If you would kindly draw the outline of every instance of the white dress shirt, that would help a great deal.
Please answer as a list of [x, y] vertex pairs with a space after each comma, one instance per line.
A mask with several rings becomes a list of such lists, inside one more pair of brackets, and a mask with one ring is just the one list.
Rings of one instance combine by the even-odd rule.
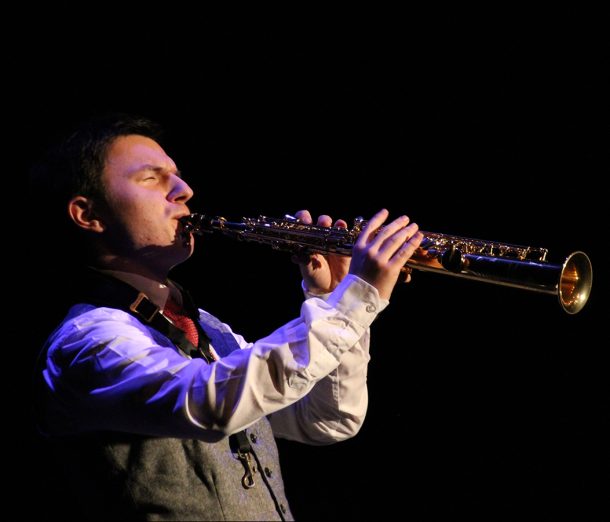
[[[62, 434], [101, 430], [123, 431], [148, 435], [198, 439], [211, 442], [250, 426], [260, 418], [268, 416], [276, 436], [313, 444], [325, 444], [351, 437], [361, 428], [368, 402], [366, 379], [369, 357], [369, 325], [389, 302], [380, 299], [376, 289], [356, 276], [348, 275], [331, 294], [319, 297], [308, 295], [301, 308], [299, 317], [254, 343], [249, 343], [223, 325], [227, 332], [234, 337], [240, 348], [210, 364], [202, 359], [191, 359], [178, 350], [166, 337], [122, 310], [82, 304], [76, 305], [49, 339], [44, 377], [50, 396], [47, 422], [50, 433]], [[111, 273], [145, 292], [158, 306], [163, 306], [172, 288], [131, 274]], [[211, 316], [200, 309], [202, 323]]]

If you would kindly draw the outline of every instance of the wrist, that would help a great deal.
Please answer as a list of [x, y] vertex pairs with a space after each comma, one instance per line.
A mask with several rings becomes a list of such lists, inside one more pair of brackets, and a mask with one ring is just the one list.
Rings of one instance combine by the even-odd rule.
[[326, 291], [314, 286], [308, 285], [305, 279], [302, 279], [301, 286], [303, 291], [306, 298], [318, 297], [319, 298], [325, 299], [330, 295], [331, 291]]

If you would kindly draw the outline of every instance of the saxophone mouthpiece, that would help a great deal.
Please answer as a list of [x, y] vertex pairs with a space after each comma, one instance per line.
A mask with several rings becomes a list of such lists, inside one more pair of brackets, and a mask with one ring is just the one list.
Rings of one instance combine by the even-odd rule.
[[197, 213], [193, 213], [180, 219], [183, 229], [184, 233], [187, 234], [193, 233], [196, 234], [201, 233], [205, 228], [206, 215]]

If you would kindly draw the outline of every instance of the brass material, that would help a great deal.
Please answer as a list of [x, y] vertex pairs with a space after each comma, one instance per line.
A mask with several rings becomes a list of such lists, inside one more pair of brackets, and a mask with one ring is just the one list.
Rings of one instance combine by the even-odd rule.
[[[406, 264], [404, 269], [407, 274], [411, 269], [433, 272], [558, 296], [561, 307], [569, 314], [576, 314], [585, 306], [590, 294], [592, 283], [592, 266], [589, 258], [583, 251], [572, 252], [560, 265], [547, 262], [548, 249], [516, 245], [431, 232], [422, 231], [424, 238], [420, 246]], [[218, 231], [236, 239], [266, 244], [277, 250], [287, 251], [299, 255], [315, 253], [331, 253], [349, 256], [358, 236], [367, 223], [361, 218], [356, 218], [351, 229], [302, 224], [296, 217], [287, 215], [282, 218], [273, 218], [262, 216], [255, 218], [244, 218], [237, 222], [231, 222], [222, 217], [210, 217], [195, 213], [182, 220], [184, 235]]]

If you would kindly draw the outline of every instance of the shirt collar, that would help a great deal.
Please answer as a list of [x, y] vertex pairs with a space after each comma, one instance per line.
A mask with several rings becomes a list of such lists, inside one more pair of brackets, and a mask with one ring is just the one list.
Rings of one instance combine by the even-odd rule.
[[182, 304], [182, 297], [180, 291], [168, 280], [164, 284], [144, 276], [130, 272], [115, 270], [94, 268], [100, 272], [109, 275], [130, 285], [146, 295], [155, 305], [162, 309], [164, 308], [171, 293], [173, 299], [180, 305]]

